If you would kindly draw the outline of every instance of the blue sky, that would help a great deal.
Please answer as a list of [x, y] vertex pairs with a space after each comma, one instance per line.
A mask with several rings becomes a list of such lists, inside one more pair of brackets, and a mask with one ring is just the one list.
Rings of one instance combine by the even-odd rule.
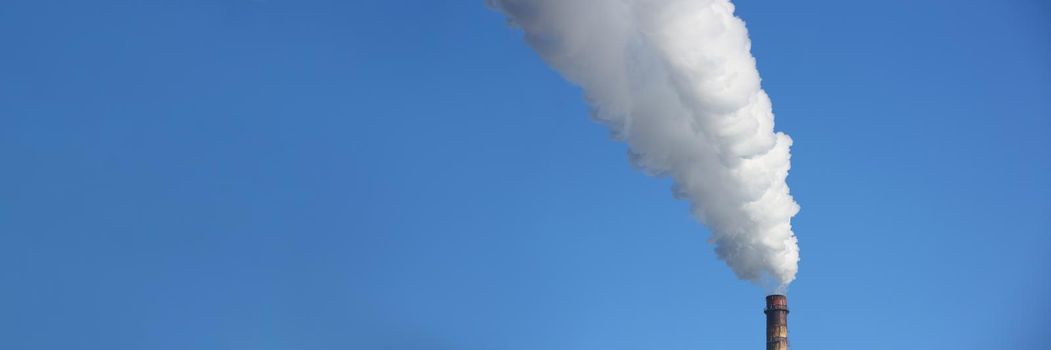
[[[649, 177], [629, 166], [624, 148], [588, 117], [580, 92], [543, 64], [501, 17], [478, 1], [146, 1], [83, 1], [9, 0], [0, 5], [0, 273], [0, 349], [736, 349], [763, 347], [762, 290], [735, 278], [706, 242], [707, 232], [670, 193], [668, 180]], [[735, 1], [748, 24], [764, 87], [773, 99], [778, 128], [795, 138], [790, 186], [802, 209], [793, 222], [801, 247], [800, 273], [789, 294], [791, 345], [801, 349], [1046, 348], [1051, 308], [1051, 185], [1051, 7], [1040, 1], [809, 1], [779, 2]]]

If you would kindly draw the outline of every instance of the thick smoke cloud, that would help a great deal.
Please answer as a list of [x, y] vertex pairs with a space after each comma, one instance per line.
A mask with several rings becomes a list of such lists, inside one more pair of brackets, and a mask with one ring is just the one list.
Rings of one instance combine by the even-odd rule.
[[773, 130], [774, 120], [770, 99], [760, 86], [760, 80], [744, 21], [734, 16], [734, 5], [726, 0], [490, 0], [489, 5], [505, 14], [511, 24], [522, 29], [529, 45], [565, 78], [582, 87], [595, 119], [610, 127], [614, 137], [628, 143], [631, 162], [651, 174], [673, 178], [675, 196], [690, 201], [694, 215], [709, 228], [718, 257], [726, 262], [739, 278], [751, 281], [770, 289], [782, 291], [796, 276], [799, 257], [797, 242], [789, 221], [799, 210], [785, 181], [790, 167], [791, 137]]

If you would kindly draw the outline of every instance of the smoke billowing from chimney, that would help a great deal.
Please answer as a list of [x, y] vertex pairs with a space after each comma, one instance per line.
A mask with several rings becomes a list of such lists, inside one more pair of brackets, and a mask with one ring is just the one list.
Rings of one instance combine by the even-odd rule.
[[734, 16], [734, 5], [726, 0], [489, 0], [490, 6], [504, 13], [511, 24], [522, 29], [530, 46], [567, 79], [581, 87], [593, 112], [593, 117], [610, 128], [614, 137], [628, 143], [630, 161], [650, 174], [673, 178], [675, 196], [690, 201], [693, 214], [709, 227], [718, 257], [726, 262], [738, 277], [774, 290], [782, 290], [795, 278], [799, 256], [797, 242], [789, 221], [799, 211], [785, 181], [790, 167], [790, 136], [775, 131], [770, 99], [760, 86], [760, 80], [744, 21]]

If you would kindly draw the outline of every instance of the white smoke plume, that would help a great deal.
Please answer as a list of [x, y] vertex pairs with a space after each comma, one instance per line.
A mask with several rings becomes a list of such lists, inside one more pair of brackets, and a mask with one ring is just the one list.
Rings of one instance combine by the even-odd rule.
[[799, 210], [785, 181], [790, 167], [790, 136], [773, 130], [774, 120], [770, 99], [762, 89], [744, 21], [734, 16], [734, 6], [729, 0], [488, 0], [490, 6], [505, 14], [512, 25], [521, 28], [529, 45], [551, 66], [582, 89], [596, 119], [609, 127], [615, 138], [628, 143], [631, 162], [651, 174], [673, 178], [675, 195], [691, 202], [693, 214], [710, 229], [717, 256], [726, 262], [738, 277], [781, 293], [796, 276], [799, 257], [797, 242], [789, 221]]

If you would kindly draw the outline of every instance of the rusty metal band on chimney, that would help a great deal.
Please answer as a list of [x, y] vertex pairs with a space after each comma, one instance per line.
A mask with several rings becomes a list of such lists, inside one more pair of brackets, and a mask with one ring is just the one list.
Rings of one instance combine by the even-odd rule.
[[770, 295], [766, 297], [766, 307], [764, 311], [766, 315], [766, 350], [788, 350], [787, 327], [787, 316], [789, 311], [787, 307], [787, 298], [783, 295]]

